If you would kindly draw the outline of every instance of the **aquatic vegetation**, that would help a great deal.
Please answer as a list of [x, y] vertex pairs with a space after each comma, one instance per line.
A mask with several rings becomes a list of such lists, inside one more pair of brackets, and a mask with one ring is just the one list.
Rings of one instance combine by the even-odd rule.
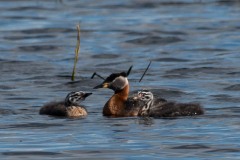
[[75, 78], [76, 67], [78, 60], [80, 49], [80, 24], [78, 24], [77, 27], [77, 41], [75, 51], [75, 56], [73, 69], [71, 79], [73, 82]]

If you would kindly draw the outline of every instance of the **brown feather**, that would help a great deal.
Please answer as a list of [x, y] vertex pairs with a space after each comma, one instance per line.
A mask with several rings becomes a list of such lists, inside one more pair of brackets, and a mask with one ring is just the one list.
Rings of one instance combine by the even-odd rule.
[[87, 112], [85, 108], [81, 106], [72, 106], [66, 107], [64, 103], [65, 102], [51, 102], [40, 108], [39, 114], [44, 115], [44, 114], [47, 115], [57, 116], [72, 117], [87, 116]]

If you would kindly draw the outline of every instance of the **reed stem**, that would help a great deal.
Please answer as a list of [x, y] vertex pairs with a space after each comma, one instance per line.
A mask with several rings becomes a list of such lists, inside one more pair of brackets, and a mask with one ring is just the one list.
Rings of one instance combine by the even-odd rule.
[[80, 49], [80, 24], [78, 24], [77, 27], [77, 41], [75, 50], [75, 54], [74, 65], [72, 73], [71, 79], [73, 82], [75, 78], [76, 68], [76, 67], [78, 60]]
[[151, 61], [150, 61], [142, 76], [139, 81], [140, 83], [141, 81], [149, 68], [151, 64]]

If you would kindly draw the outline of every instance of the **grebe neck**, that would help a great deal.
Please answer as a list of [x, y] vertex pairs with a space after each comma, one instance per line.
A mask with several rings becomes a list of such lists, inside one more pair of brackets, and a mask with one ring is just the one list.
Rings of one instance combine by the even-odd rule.
[[122, 90], [116, 91], [115, 92], [116, 97], [117, 96], [124, 101], [127, 101], [129, 93], [129, 84], [127, 84]]

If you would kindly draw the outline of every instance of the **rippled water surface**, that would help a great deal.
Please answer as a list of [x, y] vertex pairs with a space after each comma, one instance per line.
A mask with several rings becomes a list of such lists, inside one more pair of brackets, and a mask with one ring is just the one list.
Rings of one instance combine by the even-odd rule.
[[[92, 159], [214, 159], [240, 159], [240, 153], [240, 79], [240, 0], [151, 0], [124, 0], [120, 1], [102, 0], [85, 0], [81, 1], [73, 0], [38, 0], [1, 0], [0, 5], [0, 74], [0, 155], [1, 159], [77, 159], [81, 158]], [[113, 93], [111, 90], [93, 90], [92, 88], [103, 80], [98, 78], [90, 79], [93, 72], [97, 72], [105, 77], [114, 72], [126, 71], [132, 64], [133, 69], [129, 77], [132, 93], [144, 88], [149, 89], [156, 94], [170, 100], [182, 102], [199, 102], [204, 106], [206, 114], [202, 116], [171, 119], [133, 118], [110, 118], [102, 116], [102, 107]], [[91, 91], [95, 93], [83, 102], [87, 107], [90, 116], [84, 119], [72, 119], [38, 115], [39, 108], [44, 104], [50, 101], [63, 99], [69, 91], [74, 90]], [[79, 21], [81, 25], [81, 49], [76, 80], [73, 84], [70, 79], [74, 58], [74, 50], [76, 43], [76, 25]], [[152, 64], [140, 84], [138, 81], [151, 59]]]

